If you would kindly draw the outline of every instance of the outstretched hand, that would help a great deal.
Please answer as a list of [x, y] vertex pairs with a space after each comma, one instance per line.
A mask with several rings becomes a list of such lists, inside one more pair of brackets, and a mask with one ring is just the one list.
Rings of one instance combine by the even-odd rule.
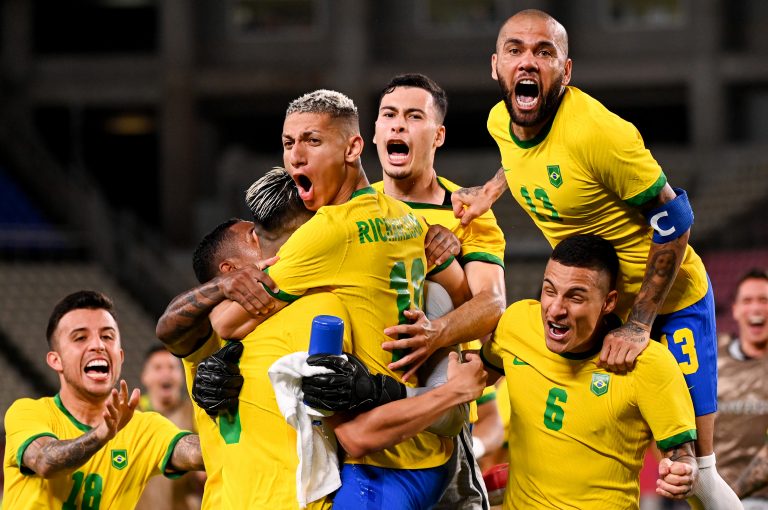
[[130, 421], [139, 402], [140, 396], [140, 391], [138, 388], [134, 389], [129, 397], [128, 390], [128, 386], [125, 380], [120, 380], [120, 391], [113, 388], [105, 404], [105, 410], [103, 413], [103, 422], [94, 428], [94, 432], [101, 442], [105, 443], [114, 437]]
[[493, 199], [485, 193], [482, 186], [477, 186], [468, 188], [461, 188], [452, 192], [451, 199], [454, 215], [461, 220], [461, 225], [465, 227], [471, 223], [471, 221], [480, 216], [489, 210], [493, 203]]
[[612, 372], [625, 373], [633, 369], [637, 358], [649, 344], [650, 338], [650, 331], [631, 321], [609, 332], [605, 337], [597, 365]]

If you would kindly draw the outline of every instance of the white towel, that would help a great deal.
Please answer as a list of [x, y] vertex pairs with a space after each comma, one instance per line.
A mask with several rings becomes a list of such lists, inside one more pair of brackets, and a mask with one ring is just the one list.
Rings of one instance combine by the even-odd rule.
[[302, 377], [331, 372], [328, 368], [311, 366], [306, 363], [308, 352], [296, 352], [284, 356], [271, 365], [268, 371], [280, 410], [289, 425], [297, 431], [297, 452], [299, 461], [296, 474], [297, 496], [300, 507], [305, 508], [307, 504], [335, 491], [341, 486], [337, 453], [337, 443], [332, 430], [325, 426], [321, 419], [324, 415], [303, 403], [303, 393], [301, 389]]

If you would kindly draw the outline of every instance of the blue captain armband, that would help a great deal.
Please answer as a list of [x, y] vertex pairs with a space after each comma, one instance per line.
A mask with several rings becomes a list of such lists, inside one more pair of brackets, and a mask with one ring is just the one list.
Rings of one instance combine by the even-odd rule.
[[645, 214], [647, 220], [654, 231], [653, 236], [653, 242], [659, 244], [663, 244], [677, 239], [690, 229], [694, 221], [694, 215], [685, 190], [677, 187], [672, 190], [677, 194], [676, 198], [650, 211]]

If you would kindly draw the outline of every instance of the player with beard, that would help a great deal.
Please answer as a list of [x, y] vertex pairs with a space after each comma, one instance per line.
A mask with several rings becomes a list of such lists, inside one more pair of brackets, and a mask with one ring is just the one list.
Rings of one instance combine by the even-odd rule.
[[625, 324], [607, 334], [600, 356], [601, 365], [620, 373], [632, 369], [638, 355], [646, 348], [651, 336], [667, 345], [679, 363], [691, 391], [698, 432], [696, 446], [701, 474], [695, 493], [708, 508], [739, 508], [738, 500], [716, 472], [713, 445], [714, 416], [717, 409], [717, 384], [715, 311], [711, 286], [699, 256], [687, 244], [693, 213], [684, 190], [673, 190], [634, 126], [607, 110], [602, 104], [570, 84], [573, 63], [568, 57], [568, 40], [565, 28], [547, 13], [526, 9], [509, 18], [500, 29], [491, 63], [491, 76], [499, 82], [503, 98], [490, 112], [487, 128], [499, 146], [503, 166], [485, 186], [455, 191], [452, 198], [455, 214], [466, 224], [489, 208], [507, 187], [553, 246], [569, 236], [581, 233], [594, 233], [613, 243], [621, 262], [617, 311]]

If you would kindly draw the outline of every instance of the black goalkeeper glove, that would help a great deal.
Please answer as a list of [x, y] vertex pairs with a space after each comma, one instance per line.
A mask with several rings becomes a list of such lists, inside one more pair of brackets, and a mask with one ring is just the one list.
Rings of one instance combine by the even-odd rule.
[[196, 404], [213, 417], [221, 411], [228, 411], [234, 415], [238, 406], [238, 398], [244, 381], [237, 363], [243, 352], [243, 346], [241, 342], [230, 342], [214, 354], [205, 358], [198, 364], [192, 388], [192, 397]]
[[348, 359], [333, 355], [319, 354], [310, 356], [307, 360], [308, 365], [329, 368], [333, 373], [315, 375], [302, 378], [302, 389], [304, 393], [304, 403], [313, 408], [334, 411], [350, 411], [361, 412], [406, 397], [405, 385], [393, 378], [383, 374], [372, 375], [361, 361], [350, 353], [345, 353]]

